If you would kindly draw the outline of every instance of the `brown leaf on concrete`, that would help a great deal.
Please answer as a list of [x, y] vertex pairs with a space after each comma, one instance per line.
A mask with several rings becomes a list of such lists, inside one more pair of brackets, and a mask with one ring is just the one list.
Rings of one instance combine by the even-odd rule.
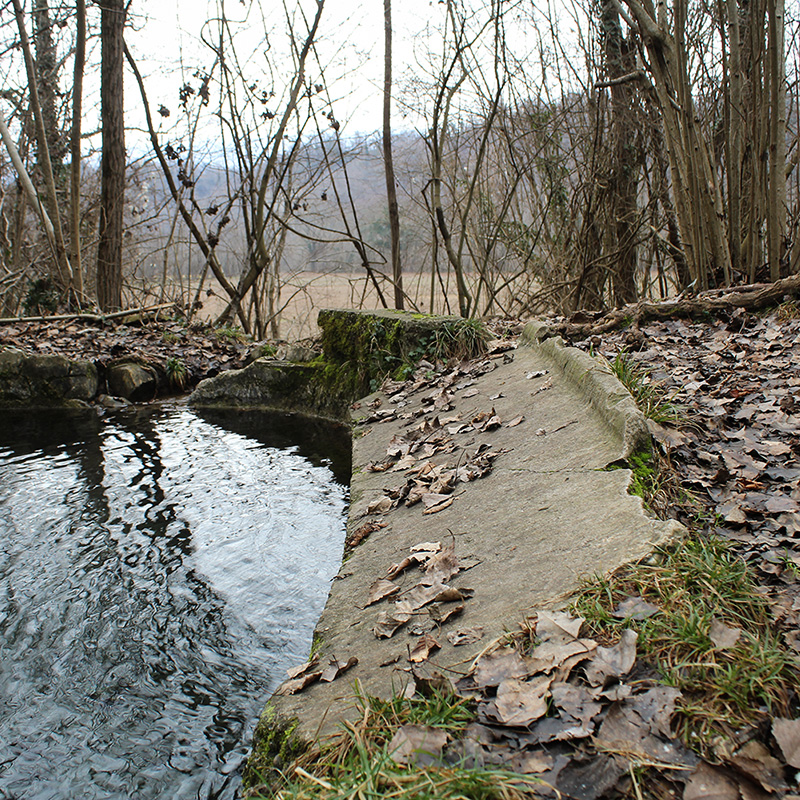
[[435, 493], [427, 493], [422, 495], [421, 501], [425, 507], [423, 514], [432, 514], [437, 513], [452, 505], [454, 499], [452, 495], [439, 494]]
[[369, 596], [366, 606], [376, 603], [385, 598], [393, 595], [400, 591], [400, 586], [386, 579], [377, 579], [372, 585], [369, 590]]
[[309, 685], [319, 680], [323, 673], [321, 670], [304, 674], [300, 677], [285, 682], [276, 690], [276, 695], [283, 696], [292, 695], [301, 691]]
[[628, 673], [635, 663], [636, 653], [636, 643], [638, 636], [636, 632], [630, 629], [625, 629], [622, 633], [619, 644], [609, 647], [598, 647], [592, 660], [585, 668], [586, 677], [590, 685], [597, 686], [604, 685], [609, 678], [618, 678]]
[[319, 662], [319, 655], [315, 654], [310, 660], [294, 667], [287, 669], [287, 674], [290, 679], [296, 678], [308, 672], [313, 671], [317, 666]]
[[456, 605], [444, 610], [438, 604], [434, 604], [429, 608], [429, 612], [434, 621], [440, 626], [444, 625], [446, 623], [451, 619], [463, 613], [465, 606], [461, 604]]
[[404, 456], [391, 467], [390, 471], [394, 472], [406, 470], [414, 466], [417, 460], [414, 456], [409, 454]]
[[451, 645], [455, 647], [474, 643], [481, 640], [484, 635], [484, 629], [480, 626], [461, 628], [451, 631], [447, 634], [447, 638]]
[[406, 724], [400, 727], [395, 734], [388, 747], [389, 754], [396, 763], [403, 765], [411, 765], [421, 767], [440, 763], [443, 749], [450, 737], [445, 731], [427, 726]]
[[358, 664], [358, 658], [354, 656], [343, 662], [335, 658], [330, 659], [328, 667], [322, 671], [319, 679], [323, 682], [331, 682], [337, 678], [342, 674], [353, 667]]
[[614, 617], [620, 619], [628, 619], [640, 620], [648, 618], [661, 610], [659, 606], [650, 603], [637, 596], [631, 596], [620, 602], [613, 613]]
[[347, 537], [346, 544], [349, 547], [356, 547], [370, 535], [375, 532], [383, 528], [387, 527], [388, 523], [381, 521], [367, 521], [358, 527]]
[[419, 557], [427, 559], [431, 557], [442, 550], [442, 546], [440, 542], [423, 542], [409, 548], [412, 554], [418, 554]]
[[403, 593], [402, 600], [407, 603], [410, 610], [415, 611], [432, 602], [441, 594], [449, 588], [444, 584], [438, 581], [430, 585], [419, 583], [409, 590]]
[[509, 678], [501, 682], [498, 687], [496, 698], [483, 707], [483, 712], [486, 717], [511, 727], [526, 727], [546, 714], [548, 706], [547, 700], [552, 679], [546, 676], [540, 676], [530, 681], [521, 681], [515, 678]]
[[772, 723], [772, 733], [776, 741], [787, 764], [795, 768], [800, 768], [800, 719], [775, 718]]
[[433, 652], [440, 649], [442, 645], [432, 636], [427, 634], [420, 637], [416, 644], [412, 649], [409, 655], [408, 660], [413, 663], [420, 663], [427, 660]]
[[455, 541], [451, 540], [449, 544], [443, 548], [440, 552], [432, 554], [426, 561], [424, 565], [426, 573], [424, 582], [428, 582], [439, 581], [444, 583], [457, 574], [459, 570], [459, 561], [455, 553]]
[[380, 462], [371, 462], [366, 465], [364, 469], [368, 472], [385, 472], [393, 466], [394, 462], [391, 460]]
[[720, 650], [726, 650], [735, 646], [739, 639], [742, 633], [742, 628], [733, 628], [714, 618], [711, 623], [709, 631], [709, 637], [712, 641], [715, 647]]
[[373, 628], [374, 635], [378, 638], [391, 638], [398, 629], [408, 622], [412, 615], [412, 611], [406, 611], [395, 608], [393, 612], [381, 612], [378, 617], [376, 624]]
[[524, 415], [519, 415], [506, 423], [506, 427], [515, 427], [522, 423], [525, 419]]
[[414, 557], [409, 556], [405, 558], [400, 562], [389, 567], [387, 571], [387, 577], [391, 579], [395, 578], [408, 568], [419, 563], [419, 561]]
[[710, 765], [702, 761], [692, 773], [686, 783], [683, 795], [683, 800], [740, 800], [740, 795], [737, 783], [728, 771]]
[[396, 502], [389, 497], [385, 496], [370, 503], [367, 508], [367, 514], [381, 514], [386, 513], [396, 506]]

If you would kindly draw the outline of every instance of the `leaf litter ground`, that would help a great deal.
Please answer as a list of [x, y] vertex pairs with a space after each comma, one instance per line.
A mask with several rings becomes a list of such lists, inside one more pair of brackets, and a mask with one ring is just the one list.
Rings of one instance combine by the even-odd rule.
[[[446, 584], [459, 573], [452, 543], [426, 542], [375, 580], [365, 603], [383, 607], [373, 633], [387, 640], [403, 626], [416, 625], [419, 639], [406, 660], [415, 681], [400, 702], [410, 707], [436, 693], [470, 705], [470, 721], [456, 730], [406, 721], [402, 710], [395, 713], [390, 734], [373, 740], [396, 769], [492, 769], [528, 777], [502, 785], [496, 796], [611, 797], [755, 798], [796, 796], [800, 745], [800, 722], [793, 696], [779, 709], [757, 708], [759, 723], [690, 749], [676, 733], [676, 720], [697, 698], [666, 682], [640, 652], [637, 629], [663, 612], [659, 605], [635, 593], [616, 598], [613, 611], [622, 629], [616, 637], [563, 612], [540, 612], [502, 640], [489, 643], [465, 676], [454, 684], [427, 663], [440, 644], [443, 600], [451, 601], [453, 618], [470, 598], [469, 592]], [[659, 448], [686, 494], [669, 509], [698, 535], [715, 533], [731, 542], [736, 554], [747, 562], [788, 647], [800, 650], [798, 633], [800, 554], [800, 442], [797, 435], [800, 321], [776, 316], [761, 318], [736, 313], [729, 321], [701, 324], [673, 321], [652, 323], [637, 330], [607, 333], [578, 344], [613, 359], [621, 350], [652, 373], [644, 380], [661, 385], [673, 402], [685, 408], [688, 422], [677, 427], [651, 426]], [[371, 406], [367, 423], [403, 418], [406, 396], [423, 390], [428, 394], [421, 422], [409, 420], [408, 433], [393, 439], [384, 461], [368, 465], [373, 472], [404, 473], [406, 483], [388, 488], [369, 510], [371, 518], [351, 535], [351, 547], [386, 524], [382, 517], [400, 505], [421, 503], [426, 513], [451, 500], [459, 484], [487, 475], [501, 453], [484, 444], [473, 452], [459, 452], [452, 439], [459, 434], [521, 424], [523, 416], [504, 422], [490, 408], [468, 420], [448, 416], [451, 388], [468, 389], [471, 370], [492, 369], [485, 359], [447, 372], [425, 364], [410, 381], [384, 384], [391, 407]], [[711, 613], [705, 621], [704, 645], [726, 669], [725, 657], [747, 640], [759, 647], [758, 637]], [[452, 629], [446, 635], [452, 643], [481, 641], [482, 631]], [[451, 569], [446, 575], [430, 575], [432, 562], [444, 552]], [[404, 589], [391, 579], [413, 570], [414, 586]], [[546, 375], [536, 375], [540, 391], [548, 388]], [[337, 796], [347, 796], [346, 786], [338, 785]]]

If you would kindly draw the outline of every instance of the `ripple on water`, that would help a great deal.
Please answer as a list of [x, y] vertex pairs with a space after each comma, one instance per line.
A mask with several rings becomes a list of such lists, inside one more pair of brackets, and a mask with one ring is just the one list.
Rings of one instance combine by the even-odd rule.
[[[307, 425], [305, 442], [287, 421], [261, 415], [223, 419], [225, 427], [181, 407], [120, 416], [103, 424], [79, 418], [18, 420], [0, 435], [0, 695], [0, 797], [42, 800], [49, 798], [232, 798], [251, 731], [265, 700], [290, 665], [303, 659], [340, 558], [344, 535], [345, 488], [334, 480], [333, 469], [346, 474], [347, 465], [326, 463], [323, 429]], [[343, 442], [332, 439], [329, 452], [343, 451]]]

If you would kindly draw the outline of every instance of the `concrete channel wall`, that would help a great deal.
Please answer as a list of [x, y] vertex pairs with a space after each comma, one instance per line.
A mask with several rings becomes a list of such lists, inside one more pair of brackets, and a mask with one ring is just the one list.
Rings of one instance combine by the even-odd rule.
[[[650, 446], [645, 419], [606, 365], [550, 336], [545, 326], [533, 322], [525, 331], [518, 348], [462, 363], [438, 374], [419, 372], [408, 384], [389, 384], [389, 393], [375, 392], [353, 405], [353, 469], [346, 555], [316, 630], [312, 662], [294, 672], [271, 699], [258, 726], [245, 779], [248, 786], [267, 785], [294, 753], [358, 715], [358, 694], [385, 696], [404, 691], [413, 673], [440, 672], [454, 679], [467, 671], [474, 658], [537, 609], [562, 604], [584, 576], [608, 572], [682, 533], [681, 525], [648, 518], [639, 499], [627, 493], [631, 470], [607, 468]], [[418, 647], [427, 636], [437, 645], [426, 652]], [[433, 579], [445, 584], [441, 592], [431, 594]]]

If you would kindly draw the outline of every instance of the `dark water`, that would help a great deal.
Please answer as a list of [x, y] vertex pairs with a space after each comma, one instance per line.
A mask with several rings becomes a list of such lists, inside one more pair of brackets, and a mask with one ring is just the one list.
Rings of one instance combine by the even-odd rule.
[[307, 656], [313, 628], [342, 555], [349, 448], [347, 435], [310, 422], [250, 413], [200, 417], [184, 407], [164, 408], [98, 420], [96, 415], [57, 417], [0, 415], [0, 798], [91, 800], [95, 798], [229, 798], [236, 796], [240, 769], [258, 713], [288, 667]]

